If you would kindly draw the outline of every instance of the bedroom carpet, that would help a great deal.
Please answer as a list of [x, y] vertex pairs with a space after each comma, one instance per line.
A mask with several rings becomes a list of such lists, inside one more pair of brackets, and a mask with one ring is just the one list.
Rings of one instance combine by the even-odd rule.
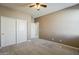
[[25, 42], [18, 44], [13, 45], [1, 48], [0, 51], [0, 55], [78, 55], [79, 53], [79, 48], [77, 48], [65, 45], [54, 42], [49, 41], [41, 39], [32, 39], [31, 41], [29, 40]]

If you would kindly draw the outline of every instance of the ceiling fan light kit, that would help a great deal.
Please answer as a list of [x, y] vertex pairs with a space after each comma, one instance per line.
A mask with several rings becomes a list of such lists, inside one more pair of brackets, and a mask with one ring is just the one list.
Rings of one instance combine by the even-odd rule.
[[35, 4], [28, 6], [32, 8], [32, 7], [38, 10], [39, 11], [41, 7], [46, 8], [47, 6], [47, 5], [39, 3], [35, 3]]

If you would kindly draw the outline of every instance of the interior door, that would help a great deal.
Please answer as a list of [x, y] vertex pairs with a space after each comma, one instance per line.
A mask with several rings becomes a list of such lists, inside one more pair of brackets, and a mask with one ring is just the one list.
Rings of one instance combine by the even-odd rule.
[[39, 29], [38, 31], [39, 27], [39, 23], [31, 23], [31, 38], [39, 38]]
[[6, 17], [1, 17], [1, 46], [3, 47], [17, 43], [16, 42], [16, 20], [12, 18]]
[[36, 35], [35, 28], [35, 23], [31, 23], [31, 38], [35, 38], [35, 33]]
[[39, 22], [36, 22], [35, 24], [35, 28], [36, 34], [35, 33], [36, 38], [39, 38]]
[[17, 21], [17, 43], [25, 42], [27, 39], [27, 20], [23, 20], [19, 19]]

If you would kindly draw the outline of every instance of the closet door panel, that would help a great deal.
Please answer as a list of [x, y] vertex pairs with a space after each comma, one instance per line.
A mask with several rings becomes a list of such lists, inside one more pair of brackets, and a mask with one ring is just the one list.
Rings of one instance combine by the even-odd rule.
[[25, 42], [27, 39], [27, 20], [23, 20], [19, 19], [17, 21], [17, 43]]
[[39, 23], [31, 23], [31, 38], [39, 38]]
[[31, 23], [31, 38], [35, 38], [36, 37], [35, 33], [36, 35], [35, 27], [35, 23]]
[[16, 20], [11, 18], [5, 17], [1, 17], [1, 46], [3, 47], [17, 43], [16, 42]]

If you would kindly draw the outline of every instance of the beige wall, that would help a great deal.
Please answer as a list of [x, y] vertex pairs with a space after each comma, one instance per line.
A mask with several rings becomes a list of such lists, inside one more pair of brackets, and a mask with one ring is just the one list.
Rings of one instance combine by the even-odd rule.
[[0, 7], [0, 16], [6, 16], [11, 17], [24, 19], [28, 20], [28, 39], [30, 39], [31, 35], [30, 37], [31, 33], [30, 34], [31, 30], [30, 32], [31, 26], [30, 27], [31, 22], [31, 16], [26, 14], [26, 13], [21, 12], [14, 10], [1, 6]]
[[52, 41], [58, 42], [69, 45], [77, 47], [79, 47], [79, 5], [76, 5], [76, 6], [64, 9], [60, 11], [54, 12], [56, 13], [51, 13], [51, 14], [40, 17], [35, 20], [39, 22], [39, 29], [40, 27], [39, 32], [40, 38], [50, 40], [52, 40], [53, 37], [55, 39]]

